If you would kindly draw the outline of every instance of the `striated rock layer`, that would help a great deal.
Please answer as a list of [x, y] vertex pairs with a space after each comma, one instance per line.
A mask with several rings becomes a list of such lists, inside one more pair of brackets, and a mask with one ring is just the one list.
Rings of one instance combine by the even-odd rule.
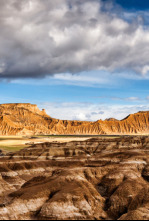
[[46, 114], [45, 110], [40, 111], [36, 105], [26, 104], [4, 104], [0, 106], [0, 135], [29, 135], [50, 134], [54, 134], [73, 135], [77, 134], [78, 135], [86, 135], [115, 134], [113, 135], [120, 134], [145, 134], [149, 133], [149, 112], [141, 112], [134, 114], [130, 115], [126, 118], [120, 121], [111, 118], [104, 121], [100, 120], [95, 122], [71, 121], [65, 120], [58, 120], [52, 118]]
[[149, 220], [149, 137], [130, 137], [90, 139], [85, 141], [79, 141], [60, 144], [61, 143], [49, 143], [37, 144], [13, 154], [11, 153], [5, 156], [0, 157], [0, 220], [80, 220]]

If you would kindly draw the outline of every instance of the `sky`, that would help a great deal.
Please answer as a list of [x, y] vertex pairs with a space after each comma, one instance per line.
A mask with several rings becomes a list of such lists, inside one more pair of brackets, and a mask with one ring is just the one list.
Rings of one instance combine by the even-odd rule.
[[52, 117], [62, 119], [95, 121], [100, 119], [113, 118], [122, 119], [132, 113], [149, 110], [149, 4], [149, 0], [59, 0], [0, 0], [0, 6], [1, 10], [0, 17], [0, 103], [28, 103], [37, 104], [40, 109], [45, 108], [48, 114]]

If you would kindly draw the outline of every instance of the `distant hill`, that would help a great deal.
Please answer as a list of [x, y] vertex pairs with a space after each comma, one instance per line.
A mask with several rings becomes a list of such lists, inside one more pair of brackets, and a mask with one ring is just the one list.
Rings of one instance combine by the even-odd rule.
[[130, 134], [145, 134], [149, 133], [149, 112], [140, 112], [130, 115], [121, 121], [111, 118], [104, 121], [100, 120], [95, 122], [75, 121], [63, 120], [54, 119], [47, 115], [45, 110], [40, 111], [36, 105], [28, 104], [24, 104], [18, 103], [20, 104], [4, 104], [0, 105], [0, 135], [35, 135], [46, 134], [81, 135], [102, 135], [107, 134], [111, 135]]
[[119, 121], [117, 119], [113, 118], [107, 118], [106, 121]]

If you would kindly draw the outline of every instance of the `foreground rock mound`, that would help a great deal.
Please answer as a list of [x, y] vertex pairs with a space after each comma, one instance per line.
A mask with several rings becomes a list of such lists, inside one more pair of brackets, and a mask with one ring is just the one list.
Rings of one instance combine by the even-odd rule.
[[74, 134], [81, 135], [89, 135], [112, 134], [143, 134], [147, 134], [149, 131], [149, 112], [140, 112], [129, 116], [125, 119], [121, 121], [112, 118], [104, 121], [100, 120], [96, 122], [88, 122], [60, 120], [54, 119], [50, 117], [46, 114], [45, 110], [40, 111], [36, 105], [26, 104], [4, 104], [0, 106], [0, 135], [28, 135], [51, 134], [76, 135]]
[[118, 138], [107, 138], [91, 139], [84, 141], [80, 141], [65, 143], [47, 143], [37, 144], [16, 153], [11, 153], [0, 158], [0, 220], [14, 220], [23, 219], [34, 220], [64, 220], [79, 219], [84, 220], [88, 219], [95, 220], [149, 220], [149, 141], [149, 137], [122, 137]]

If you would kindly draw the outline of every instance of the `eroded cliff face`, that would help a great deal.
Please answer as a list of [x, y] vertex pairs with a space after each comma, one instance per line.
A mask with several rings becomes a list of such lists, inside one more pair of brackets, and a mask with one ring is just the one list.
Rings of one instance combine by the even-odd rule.
[[85, 141], [78, 141], [66, 143], [48, 143], [36, 144], [26, 148], [16, 153], [11, 153], [4, 156], [0, 157], [0, 220], [90, 220], [149, 220], [149, 137], [131, 137], [109, 138], [90, 139]]
[[43, 134], [47, 134], [48, 132], [48, 126], [50, 122], [51, 118], [47, 115], [46, 116], [45, 110], [40, 111], [37, 106], [38, 105], [26, 104], [2, 104], [4, 105], [0, 105], [0, 134], [3, 135], [24, 135]]
[[93, 134], [91, 135], [110, 134], [144, 134], [149, 133], [149, 112], [140, 112], [129, 116], [125, 119], [121, 121], [110, 119], [104, 121], [100, 120], [96, 122], [71, 121], [54, 119], [46, 114], [45, 110], [40, 111], [36, 105], [28, 104], [4, 104], [0, 106], [0, 135], [28, 135], [51, 134], [60, 134], [75, 135], [73, 134], [82, 135], [88, 135]]

